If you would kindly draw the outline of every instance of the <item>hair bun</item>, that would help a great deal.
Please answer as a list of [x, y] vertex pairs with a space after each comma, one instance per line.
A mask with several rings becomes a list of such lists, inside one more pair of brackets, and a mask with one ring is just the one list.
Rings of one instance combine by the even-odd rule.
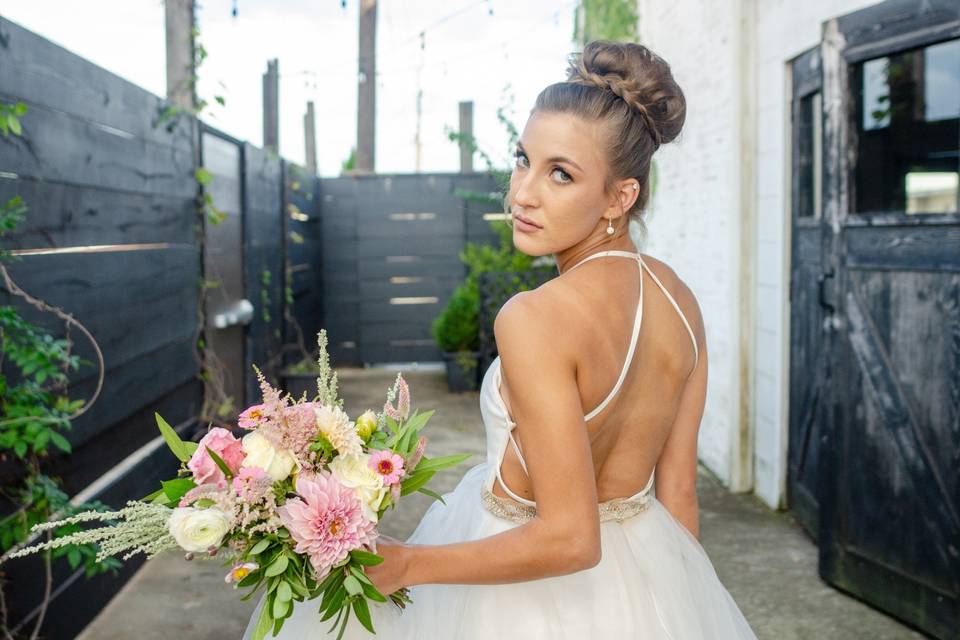
[[567, 82], [596, 87], [624, 100], [644, 122], [656, 146], [673, 141], [680, 134], [685, 118], [685, 99], [682, 91], [674, 80], [668, 63], [644, 46], [633, 43], [620, 43], [607, 40], [597, 40], [587, 43], [582, 53], [571, 54], [568, 59]]

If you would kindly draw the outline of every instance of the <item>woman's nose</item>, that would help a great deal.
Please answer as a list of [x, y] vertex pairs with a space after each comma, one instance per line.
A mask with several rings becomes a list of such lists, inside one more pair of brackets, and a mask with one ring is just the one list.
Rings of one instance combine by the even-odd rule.
[[525, 208], [532, 208], [537, 206], [537, 199], [532, 178], [532, 172], [528, 172], [523, 176], [514, 178], [515, 188], [512, 200], [512, 204]]

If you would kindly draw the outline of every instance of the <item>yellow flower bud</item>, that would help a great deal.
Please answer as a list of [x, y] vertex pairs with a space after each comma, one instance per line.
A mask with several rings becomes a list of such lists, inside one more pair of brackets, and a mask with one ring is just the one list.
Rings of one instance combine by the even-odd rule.
[[367, 410], [357, 418], [355, 425], [358, 436], [362, 439], [364, 443], [368, 442], [376, 429], [377, 422], [375, 413], [371, 410]]

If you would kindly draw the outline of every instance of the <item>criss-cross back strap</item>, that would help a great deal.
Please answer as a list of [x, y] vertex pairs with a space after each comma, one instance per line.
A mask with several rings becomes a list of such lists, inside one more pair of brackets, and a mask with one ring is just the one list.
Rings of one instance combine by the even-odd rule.
[[625, 359], [618, 378], [613, 388], [598, 406], [584, 416], [584, 420], [590, 420], [602, 411], [619, 390], [626, 376], [635, 351], [642, 321], [643, 301], [643, 263], [639, 253], [616, 250], [611, 250], [593, 253], [571, 267], [575, 268], [587, 261], [602, 256], [614, 256], [631, 258], [637, 261], [640, 272], [640, 293], [629, 346]]

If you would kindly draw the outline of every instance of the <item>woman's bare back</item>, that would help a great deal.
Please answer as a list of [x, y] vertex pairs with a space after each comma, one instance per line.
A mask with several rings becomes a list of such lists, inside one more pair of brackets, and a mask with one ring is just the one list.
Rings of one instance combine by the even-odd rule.
[[[670, 483], [695, 483], [696, 430], [703, 407], [703, 393], [689, 391], [695, 364], [705, 372], [704, 330], [699, 307], [691, 291], [665, 263], [641, 253], [644, 266], [642, 317], [636, 347], [620, 388], [601, 411], [586, 422], [596, 477], [598, 502], [633, 495], [642, 489], [656, 466], [658, 490], [668, 477]], [[640, 290], [640, 272], [636, 261], [615, 255], [594, 258], [524, 295], [534, 297], [557, 321], [550, 326], [531, 328], [552, 333], [557, 341], [574, 341], [578, 387], [585, 414], [599, 405], [614, 387], [628, 354]], [[513, 448], [507, 447], [501, 468], [502, 479], [517, 495], [535, 501], [530, 480]], [[649, 272], [653, 273], [674, 299], [690, 326], [690, 330]], [[671, 440], [671, 447], [688, 449], [663, 454], [676, 424], [678, 430], [694, 431]], [[504, 381], [499, 390], [508, 411], [512, 414], [509, 388]], [[680, 470], [665, 467], [666, 458], [687, 461]], [[677, 418], [696, 414], [696, 425], [677, 425]], [[523, 452], [523, 428], [518, 424], [513, 434]], [[493, 494], [509, 499], [502, 487], [495, 485]], [[682, 403], [692, 405], [679, 412]]]

